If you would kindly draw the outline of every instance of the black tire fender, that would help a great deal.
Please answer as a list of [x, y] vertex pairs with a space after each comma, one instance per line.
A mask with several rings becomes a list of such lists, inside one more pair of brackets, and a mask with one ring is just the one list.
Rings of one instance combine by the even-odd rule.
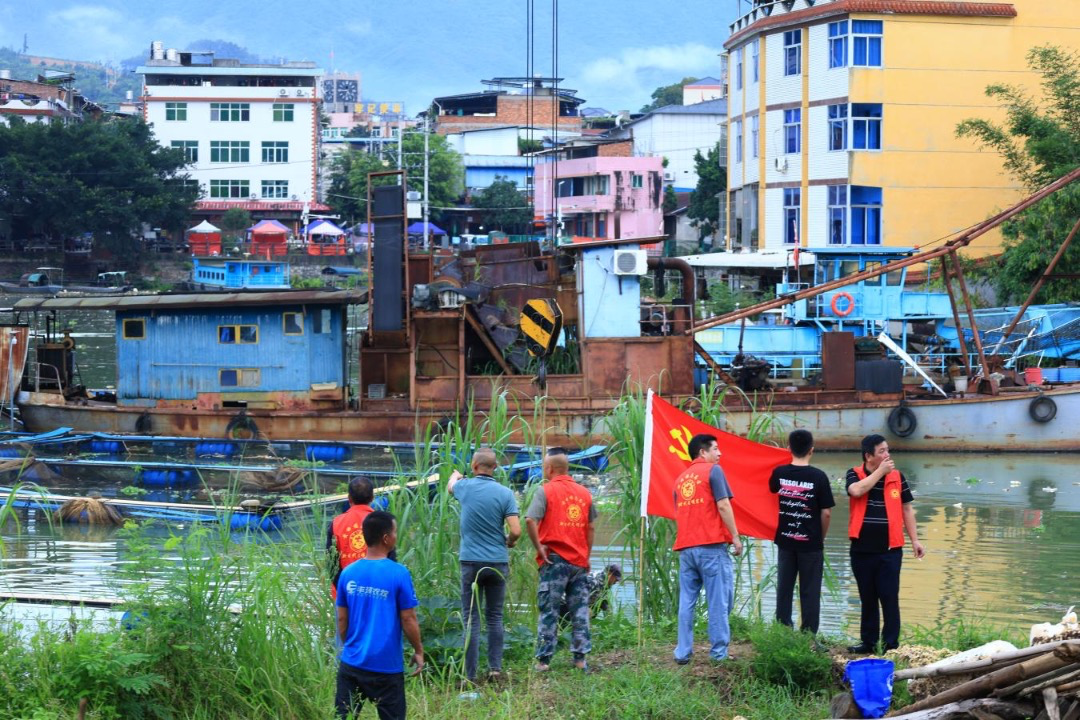
[[[225, 429], [225, 437], [232, 439], [255, 439], [259, 436], [259, 431], [255, 422], [246, 412], [242, 411], [230, 419]], [[237, 433], [248, 433], [249, 437], [245, 438]]]
[[891, 432], [897, 436], [902, 438], [906, 438], [913, 434], [917, 426], [917, 419], [913, 411], [909, 408], [905, 406], [900, 406], [891, 411], [888, 417], [888, 426]]
[[1033, 400], [1029, 406], [1029, 415], [1035, 422], [1042, 423], [1047, 423], [1051, 421], [1056, 417], [1057, 409], [1056, 402], [1051, 398], [1045, 395], [1040, 395]]

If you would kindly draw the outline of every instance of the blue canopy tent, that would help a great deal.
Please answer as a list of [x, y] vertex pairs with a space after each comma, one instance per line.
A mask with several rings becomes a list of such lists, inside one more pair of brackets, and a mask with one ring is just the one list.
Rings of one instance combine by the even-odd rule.
[[[408, 226], [406, 229], [409, 234], [423, 235], [425, 224], [421, 220]], [[446, 235], [446, 232], [434, 224], [429, 222], [428, 224], [428, 233], [431, 235]]]

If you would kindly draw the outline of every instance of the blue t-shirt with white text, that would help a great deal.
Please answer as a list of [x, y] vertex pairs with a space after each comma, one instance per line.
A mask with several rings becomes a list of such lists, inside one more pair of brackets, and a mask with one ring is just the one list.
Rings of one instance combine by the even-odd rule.
[[372, 560], [365, 558], [351, 564], [343, 570], [338, 582], [337, 606], [347, 608], [349, 621], [341, 655], [342, 662], [365, 671], [390, 674], [404, 672], [402, 633], [400, 611], [415, 608], [418, 604], [410, 573], [405, 566], [388, 559]]

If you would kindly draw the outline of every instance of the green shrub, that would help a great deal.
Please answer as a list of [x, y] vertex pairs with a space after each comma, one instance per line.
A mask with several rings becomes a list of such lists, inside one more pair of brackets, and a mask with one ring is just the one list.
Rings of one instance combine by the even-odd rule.
[[831, 661], [828, 655], [814, 650], [814, 635], [794, 630], [778, 623], [762, 623], [751, 628], [750, 635], [756, 653], [750, 663], [756, 678], [773, 684], [811, 692], [828, 689], [832, 686], [831, 671]]

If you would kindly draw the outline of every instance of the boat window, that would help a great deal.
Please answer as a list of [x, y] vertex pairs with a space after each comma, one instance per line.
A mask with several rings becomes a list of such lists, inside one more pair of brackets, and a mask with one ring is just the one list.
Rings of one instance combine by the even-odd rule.
[[319, 334], [327, 334], [331, 332], [331, 320], [332, 314], [330, 308], [322, 308], [319, 313], [314, 316], [314, 333]]
[[904, 271], [902, 268], [886, 273], [886, 284], [889, 286], [902, 286]]
[[145, 319], [124, 319], [122, 329], [124, 339], [145, 339]]
[[219, 372], [219, 382], [221, 387], [257, 387], [260, 383], [260, 370], [256, 368], [243, 368], [241, 369], [221, 369]]
[[[878, 261], [867, 261], [865, 264], [865, 270], [869, 271], [879, 269], [882, 264]], [[881, 285], [884, 279], [880, 276], [868, 279], [864, 281], [864, 285]]]
[[284, 335], [304, 335], [304, 318], [303, 313], [297, 312], [286, 312], [283, 317], [284, 325]]
[[841, 262], [839, 276], [840, 278], [849, 276], [859, 272], [859, 264], [858, 260], [847, 260]]
[[258, 342], [258, 329], [256, 325], [223, 325], [218, 327], [219, 344], [254, 344]]

